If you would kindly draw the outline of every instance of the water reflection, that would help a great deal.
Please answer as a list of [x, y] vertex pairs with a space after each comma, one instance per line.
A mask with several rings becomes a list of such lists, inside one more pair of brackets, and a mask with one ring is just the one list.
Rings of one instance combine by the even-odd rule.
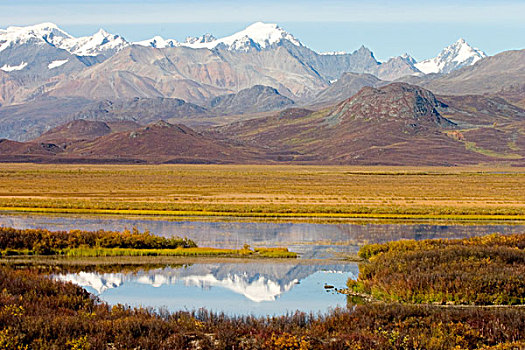
[[83, 272], [54, 275], [54, 279], [72, 282], [85, 288], [110, 304], [124, 304], [157, 308], [164, 307], [172, 311], [184, 309], [195, 310], [203, 307], [209, 310], [233, 315], [252, 314], [259, 316], [268, 315], [279, 315], [298, 310], [306, 312], [324, 312], [331, 308], [339, 306], [345, 307], [346, 297], [336, 293], [327, 293], [323, 285], [328, 284], [343, 289], [348, 278], [356, 278], [358, 271], [357, 264], [303, 264], [281, 263], [217, 263], [185, 265], [179, 269], [171, 267], [125, 273], [113, 273]]
[[332, 257], [336, 253], [355, 253], [363, 243], [378, 243], [402, 239], [453, 238], [469, 237], [497, 232], [507, 234], [525, 231], [525, 225], [503, 225], [499, 224], [481, 225], [409, 224], [368, 224], [364, 225], [343, 223], [333, 224], [298, 223], [236, 222], [181, 221], [158, 220], [145, 218], [65, 215], [61, 216], [39, 215], [0, 214], [0, 225], [21, 228], [46, 228], [52, 230], [69, 230], [73, 229], [92, 230], [121, 230], [136, 227], [141, 231], [148, 230], [158, 235], [167, 236], [176, 235], [193, 239], [201, 246], [207, 246], [229, 248], [240, 248], [245, 242], [253, 247], [262, 246], [286, 246], [291, 250], [301, 254], [303, 258], [321, 258]]

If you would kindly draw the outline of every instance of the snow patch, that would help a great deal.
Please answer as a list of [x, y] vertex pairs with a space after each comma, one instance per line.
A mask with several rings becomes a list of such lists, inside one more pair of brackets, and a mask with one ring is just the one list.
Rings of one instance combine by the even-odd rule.
[[15, 66], [11, 66], [6, 64], [2, 67], [0, 69], [1, 70], [6, 72], [19, 71], [25, 68], [28, 64], [29, 63], [23, 62], [19, 65]]
[[61, 66], [65, 64], [70, 60], [68, 59], [64, 59], [66, 60], [57, 60], [52, 62], [48, 65], [48, 69], [53, 69]]

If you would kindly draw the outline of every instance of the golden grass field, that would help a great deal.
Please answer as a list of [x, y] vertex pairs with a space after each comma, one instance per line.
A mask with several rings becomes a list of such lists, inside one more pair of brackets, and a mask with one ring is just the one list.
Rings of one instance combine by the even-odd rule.
[[496, 219], [525, 220], [525, 169], [506, 167], [497, 168], [471, 167], [418, 167], [281, 166], [227, 165], [96, 165], [0, 164], [0, 210], [28, 211], [181, 216], [185, 215], [287, 217], [354, 217], [377, 218]]

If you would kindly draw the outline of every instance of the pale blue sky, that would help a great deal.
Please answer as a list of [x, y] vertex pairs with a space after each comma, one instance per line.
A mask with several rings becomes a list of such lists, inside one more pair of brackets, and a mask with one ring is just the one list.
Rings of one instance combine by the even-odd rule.
[[372, 49], [379, 60], [407, 52], [417, 59], [433, 57], [445, 46], [461, 37], [491, 55], [504, 50], [525, 48], [525, 0], [467, 0], [463, 1], [441, 0], [365, 0], [268, 0], [264, 1], [234, 0], [225, 1], [199, 0], [170, 1], [166, 0], [49, 0], [45, 1], [27, 0], [0, 0], [0, 27], [4, 28], [10, 25], [28, 25], [43, 22], [54, 22], [75, 36], [91, 34], [101, 27], [111, 32], [120, 34], [130, 41], [142, 40], [158, 34], [166, 38], [181, 40], [190, 35], [194, 36], [209, 32], [217, 36], [224, 36], [235, 32], [256, 21], [276, 23], [294, 35], [306, 45], [318, 51], [353, 51], [363, 44]]

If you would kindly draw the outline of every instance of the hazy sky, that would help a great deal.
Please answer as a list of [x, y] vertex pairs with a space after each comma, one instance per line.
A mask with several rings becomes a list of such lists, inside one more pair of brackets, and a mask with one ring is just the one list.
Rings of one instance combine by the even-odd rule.
[[461, 37], [491, 55], [504, 50], [525, 48], [525, 0], [465, 0], [420, 0], [416, 1], [402, 0], [267, 0], [263, 1], [235, 0], [224, 1], [198, 0], [169, 1], [165, 0], [50, 0], [43, 1], [29, 0], [0, 0], [0, 27], [4, 28], [10, 25], [28, 25], [43, 22], [54, 22], [75, 36], [92, 34], [101, 27], [111, 32], [120, 34], [130, 41], [144, 40], [157, 34], [182, 41], [187, 36], [194, 36], [209, 32], [217, 36], [229, 35], [256, 21], [277, 23], [298, 38], [306, 45], [318, 51], [352, 51], [363, 45], [369, 47], [380, 60], [407, 52], [417, 59], [433, 57], [444, 47]]

